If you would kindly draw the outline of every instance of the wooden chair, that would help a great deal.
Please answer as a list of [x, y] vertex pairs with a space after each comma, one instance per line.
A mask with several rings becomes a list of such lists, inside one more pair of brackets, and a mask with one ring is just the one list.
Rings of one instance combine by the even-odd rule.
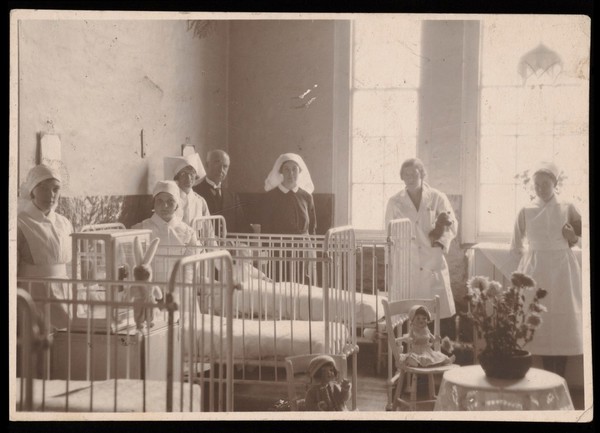
[[[409, 332], [411, 324], [408, 318], [408, 311], [415, 305], [423, 305], [428, 309], [434, 322], [434, 337], [436, 337], [433, 349], [440, 351], [440, 323], [439, 312], [440, 306], [439, 295], [432, 299], [414, 299], [391, 302], [382, 301], [386, 320], [386, 329], [388, 340], [388, 346], [393, 355], [396, 371], [392, 378], [388, 380], [388, 405], [385, 410], [396, 410], [402, 406], [407, 406], [411, 410], [416, 410], [418, 404], [435, 402], [436, 397], [434, 376], [442, 374], [450, 369], [460, 367], [455, 364], [427, 367], [410, 367], [400, 360], [403, 349], [402, 342], [407, 344], [407, 350], [410, 351], [410, 344], [402, 336], [402, 323], [407, 322]], [[427, 399], [417, 401], [417, 385], [419, 377], [425, 377], [428, 382], [428, 390]], [[403, 399], [403, 389], [405, 382], [409, 387], [409, 400]], [[392, 391], [395, 386], [395, 392], [392, 400]]]
[[[307, 373], [309, 365], [312, 359], [322, 354], [310, 354], [308, 355], [300, 355], [290, 356], [285, 358], [286, 373], [286, 377], [288, 392], [288, 397], [292, 411], [300, 410], [298, 403], [298, 399], [303, 399], [311, 383], [311, 380]], [[340, 379], [347, 379], [347, 359], [346, 355], [329, 355], [334, 359], [339, 375]], [[354, 388], [352, 392], [356, 391]]]

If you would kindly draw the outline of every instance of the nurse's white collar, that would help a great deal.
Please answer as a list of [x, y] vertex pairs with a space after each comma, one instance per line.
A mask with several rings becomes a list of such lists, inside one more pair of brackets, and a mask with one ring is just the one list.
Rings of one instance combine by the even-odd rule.
[[[287, 193], [291, 190], [285, 187], [281, 184], [279, 184], [278, 187], [285, 195]], [[299, 186], [294, 187], [296, 188], [290, 189], [295, 193], [297, 193], [298, 189], [299, 191]]]
[[160, 226], [160, 225], [167, 226], [172, 226], [176, 225], [178, 222], [183, 220], [175, 215], [174, 215], [170, 221], [168, 221], [168, 222], [161, 218], [158, 214], [154, 213], [150, 219], [156, 224]]
[[42, 222], [47, 220], [54, 223], [56, 219], [56, 214], [54, 210], [55, 209], [51, 209], [47, 216], [38, 208], [35, 205], [31, 200], [25, 206], [23, 210], [30, 216], [35, 220]]
[[551, 204], [558, 203], [556, 192], [547, 202], [538, 197], [537, 195], [533, 201], [534, 204], [541, 206], [543, 206]]

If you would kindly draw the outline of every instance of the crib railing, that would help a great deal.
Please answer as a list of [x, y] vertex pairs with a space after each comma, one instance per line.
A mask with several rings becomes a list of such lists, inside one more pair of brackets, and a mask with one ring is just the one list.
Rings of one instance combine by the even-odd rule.
[[[233, 411], [233, 354], [232, 293], [234, 288], [231, 256], [228, 251], [220, 250], [180, 258], [176, 263], [171, 273], [168, 292], [175, 300], [170, 304], [179, 306], [181, 313], [168, 316], [173, 322], [178, 315], [180, 327], [169, 326], [168, 346], [180, 351], [178, 356], [170, 357], [167, 366], [167, 378], [171, 377], [180, 370], [190, 380], [208, 392], [207, 411]], [[180, 385], [178, 390], [173, 390], [171, 386], [175, 381], [168, 379], [168, 393], [178, 392], [181, 399], [184, 388]], [[175, 360], [179, 360], [179, 366], [173, 364]], [[175, 341], [181, 341], [180, 345], [176, 346]], [[203, 401], [202, 407], [206, 407]]]
[[[355, 314], [354, 310], [356, 249], [353, 230], [349, 227], [330, 230], [327, 236], [320, 238], [253, 234], [231, 237], [218, 242], [204, 242], [202, 246], [173, 249], [167, 245], [161, 246], [168, 251], [179, 251], [191, 254], [203, 251], [221, 251], [226, 247], [232, 259], [231, 283], [238, 288], [233, 293], [232, 310], [234, 334], [233, 364], [236, 383], [273, 382], [284, 383], [284, 357], [296, 354], [330, 352], [350, 355], [357, 351]], [[204, 279], [211, 282], [229, 278], [227, 269], [216, 264], [212, 269], [181, 268], [172, 274], [185, 281]], [[221, 311], [218, 305], [211, 306], [201, 300], [197, 316], [204, 324], [206, 314], [213, 312], [218, 315]], [[154, 259], [154, 266], [175, 261], [182, 256], [162, 254], [160, 248]], [[194, 347], [188, 335], [187, 351]], [[189, 301], [179, 300], [183, 305]]]
[[[145, 411], [157, 405], [149, 401], [158, 397], [165, 403], [159, 411], [233, 411], [233, 389], [227, 356], [221, 359], [223, 366], [217, 375], [210, 363], [205, 364], [202, 374], [198, 374], [198, 365], [182, 355], [182, 344], [189, 329], [184, 326], [183, 318], [196, 314], [196, 294], [205, 291], [205, 281], [193, 280], [184, 284], [175, 281], [170, 285], [163, 282], [135, 282], [128, 280], [83, 280], [48, 278], [19, 278], [17, 282], [19, 293], [28, 293], [41, 319], [39, 327], [45, 329], [52, 344], [47, 351], [34, 351], [39, 362], [32, 376], [28, 360], [32, 359], [20, 345], [17, 373], [18, 392], [15, 398], [16, 410], [25, 410], [34, 407], [36, 411]], [[183, 258], [174, 266], [179, 269], [192, 263], [196, 266], [212, 269], [218, 261], [226, 276], [230, 274], [231, 258], [226, 251]], [[220, 292], [211, 303], [221, 302], [222, 313], [219, 317], [226, 325], [230, 317], [230, 291], [225, 280], [212, 285], [212, 293]], [[133, 287], [137, 289], [159, 287], [164, 296], [160, 302], [133, 300]], [[153, 311], [154, 319], [150, 322], [136, 325], [135, 312], [141, 310]], [[223, 339], [218, 344], [224, 353], [231, 352], [224, 332]], [[64, 298], [57, 297], [57, 286], [67, 294]], [[140, 393], [132, 396], [126, 389], [131, 386]], [[82, 403], [80, 396], [83, 392], [88, 400]], [[68, 317], [66, 321], [55, 321], [57, 315], [62, 319]], [[111, 390], [107, 397], [107, 385]], [[26, 313], [18, 313], [25, 318]]]

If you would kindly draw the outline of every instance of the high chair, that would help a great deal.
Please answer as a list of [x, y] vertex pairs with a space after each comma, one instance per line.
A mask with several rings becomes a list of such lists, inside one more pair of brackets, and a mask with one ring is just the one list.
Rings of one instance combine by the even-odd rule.
[[[403, 342], [407, 344], [407, 351], [410, 352], [410, 342], [405, 342], [402, 336], [402, 325], [405, 321], [408, 325], [408, 332], [410, 332], [411, 323], [408, 319], [408, 311], [415, 305], [423, 305], [428, 309], [434, 322], [434, 340], [433, 347], [435, 351], [440, 351], [440, 321], [439, 314], [440, 304], [439, 295], [432, 299], [414, 299], [391, 302], [382, 300], [386, 322], [386, 328], [388, 340], [388, 346], [393, 355], [396, 371], [392, 378], [388, 380], [388, 404], [385, 410], [396, 410], [403, 405], [408, 406], [409, 410], [416, 410], [417, 404], [428, 403], [434, 403], [436, 399], [434, 376], [442, 374], [446, 371], [460, 366], [455, 364], [427, 367], [413, 367], [403, 364], [400, 356], [403, 352]], [[419, 377], [425, 377], [428, 383], [428, 390], [427, 399], [417, 401], [417, 385]], [[402, 399], [403, 387], [405, 383], [409, 386], [410, 400]], [[392, 392], [395, 385], [395, 392], [392, 400]]]
[[[285, 358], [286, 373], [286, 377], [288, 392], [288, 397], [292, 411], [300, 410], [298, 403], [298, 399], [303, 399], [311, 383], [311, 379], [308, 375], [308, 367], [312, 359], [322, 354], [309, 354], [307, 355], [301, 355], [289, 356]], [[344, 355], [329, 355], [334, 359], [337, 371], [338, 370], [340, 379], [347, 379], [347, 357]], [[352, 389], [352, 393], [357, 390]]]

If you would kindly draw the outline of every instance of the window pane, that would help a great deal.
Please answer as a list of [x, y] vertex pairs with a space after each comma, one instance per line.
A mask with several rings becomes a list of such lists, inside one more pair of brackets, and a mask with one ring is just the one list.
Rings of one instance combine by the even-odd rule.
[[355, 91], [353, 95], [353, 135], [370, 136], [398, 136], [407, 135], [412, 136], [416, 135], [417, 123], [417, 90], [404, 91], [396, 90], [386, 90], [384, 91]]
[[402, 184], [399, 173], [402, 162], [409, 158], [415, 157], [416, 151], [416, 137], [386, 137], [385, 140], [384, 176], [384, 182], [394, 184]]
[[516, 150], [516, 138], [510, 137], [482, 137], [480, 143], [480, 179], [481, 183], [503, 183], [507, 184], [514, 183]]
[[479, 226], [480, 232], [499, 233], [507, 233], [511, 231], [516, 216], [515, 201], [515, 185], [480, 185], [480, 192], [479, 215]]
[[528, 169], [530, 170], [538, 161], [542, 160], [553, 161], [553, 137], [550, 135], [537, 135], [534, 134], [530, 135], [517, 137], [517, 161], [516, 168], [518, 174]]
[[489, 123], [512, 124], [516, 123], [517, 119], [517, 111], [513, 104], [500, 101], [515, 101], [518, 95], [518, 90], [511, 87], [501, 86], [503, 87], [497, 87], [483, 88], [481, 91], [481, 106], [480, 110], [481, 116], [481, 123], [485, 124]]
[[418, 87], [421, 73], [419, 50], [420, 52], [421, 19], [410, 19], [404, 16], [387, 16], [378, 15], [374, 17], [363, 17], [359, 20], [354, 21], [353, 37], [354, 43], [353, 88], [413, 88]]
[[377, 230], [383, 228], [384, 212], [384, 206], [383, 185], [376, 185], [354, 184], [352, 190], [352, 219], [351, 224], [357, 229], [366, 229]]
[[385, 161], [385, 140], [381, 137], [353, 137], [352, 166], [352, 177], [353, 183], [383, 183], [383, 173]]

